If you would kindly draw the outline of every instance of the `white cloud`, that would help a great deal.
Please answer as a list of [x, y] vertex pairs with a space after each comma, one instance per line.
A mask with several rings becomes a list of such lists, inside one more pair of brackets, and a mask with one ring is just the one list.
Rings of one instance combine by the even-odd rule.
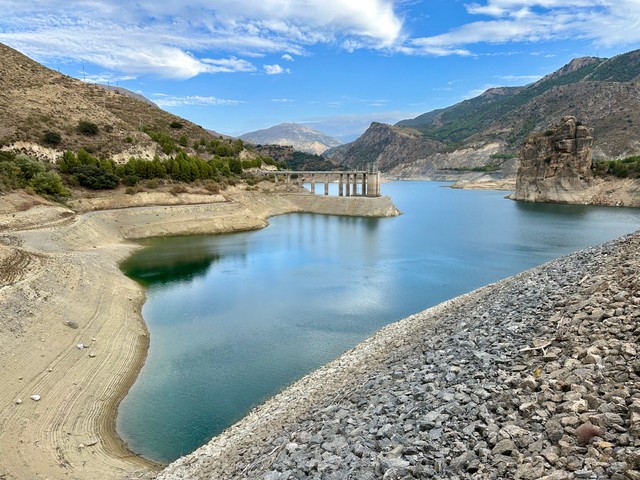
[[264, 70], [267, 75], [276, 75], [286, 73], [290, 73], [290, 69], [285, 69], [279, 65], [278, 64], [275, 64], [271, 65], [265, 65], [263, 66]]
[[116, 82], [135, 80], [137, 77], [129, 75], [123, 75], [119, 76], [109, 73], [105, 73], [91, 74], [84, 72], [77, 72], [78, 79], [82, 75], [84, 81], [90, 83], [111, 84], [111, 86], [115, 86]]
[[535, 82], [541, 79], [543, 77], [540, 75], [501, 75], [496, 77], [500, 79], [511, 83], [515, 83], [519, 85]]
[[640, 42], [640, 0], [472, 0], [465, 6], [472, 20], [441, 34], [411, 39], [403, 29], [404, 20], [397, 10], [407, 11], [413, 0], [237, 0], [191, 0], [187, 3], [168, 0], [139, 0], [133, 3], [114, 0], [3, 0], [3, 15], [0, 19], [0, 41], [14, 47], [43, 62], [64, 61], [86, 62], [122, 74], [137, 76], [149, 74], [170, 78], [183, 79], [202, 74], [245, 72], [256, 71], [255, 65], [245, 59], [277, 54], [284, 61], [294, 61], [294, 55], [306, 55], [315, 44], [327, 44], [351, 52], [361, 49], [375, 49], [385, 53], [438, 56], [472, 56], [475, 44], [529, 42], [574, 38], [591, 41], [601, 46], [630, 45]]
[[240, 104], [244, 102], [238, 100], [222, 99], [211, 96], [186, 96], [182, 97], [172, 96], [171, 96], [158, 93], [151, 95], [152, 101], [161, 107], [199, 106], [231, 106]]
[[340, 44], [344, 39], [354, 39], [364, 48], [385, 49], [399, 40], [403, 22], [394, 12], [394, 0], [264, 0], [257, 2], [250, 0], [191, 0], [185, 3], [166, 0], [143, 0], [133, 3], [116, 0], [3, 0], [3, 15], [0, 19], [0, 41], [5, 43], [41, 60], [68, 59], [80, 62], [90, 62], [107, 69], [139, 75], [152, 74], [170, 78], [188, 78], [202, 73], [243, 72], [254, 70], [249, 63], [231, 56], [228, 64], [199, 58], [207, 52], [216, 52], [224, 56], [232, 54], [244, 57], [259, 57], [269, 53], [284, 52], [283, 60], [293, 61], [292, 53], [302, 55], [308, 47], [318, 43]]
[[464, 100], [474, 98], [481, 95], [487, 91], [487, 90], [495, 88], [499, 88], [504, 85], [492, 84], [487, 83], [483, 86], [479, 88], [468, 91], [460, 100]]
[[640, 40], [640, 2], [636, 0], [487, 0], [486, 2], [467, 5], [467, 12], [472, 15], [480, 15], [490, 18], [465, 24], [448, 32], [433, 36], [414, 39], [409, 42], [409, 53], [438, 55], [453, 54], [463, 55], [469, 53], [465, 46], [482, 43], [493, 43], [534, 42], [573, 38], [587, 39], [604, 46], [635, 44]]
[[248, 61], [234, 57], [224, 59], [211, 59], [205, 58], [201, 61], [209, 66], [207, 73], [217, 73], [224, 72], [228, 73], [237, 72], [251, 72], [256, 70], [256, 67]]
[[294, 100], [286, 98], [278, 98], [274, 99], [271, 99], [271, 102], [278, 103], [293, 103], [294, 101]]

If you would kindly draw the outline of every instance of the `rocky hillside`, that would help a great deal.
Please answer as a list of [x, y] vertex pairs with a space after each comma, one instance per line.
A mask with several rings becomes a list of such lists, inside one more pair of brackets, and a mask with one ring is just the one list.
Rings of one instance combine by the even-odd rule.
[[132, 156], [150, 158], [179, 146], [189, 153], [201, 150], [204, 155], [208, 152], [202, 146], [211, 142], [231, 143], [232, 141], [216, 137], [201, 127], [165, 111], [148, 101], [139, 99], [119, 89], [109, 89], [102, 86], [86, 83], [44, 67], [15, 50], [0, 44], [0, 110], [3, 114], [0, 118], [0, 146], [29, 151], [42, 157], [55, 158], [66, 149], [76, 151], [83, 147], [95, 155], [120, 160]]
[[[640, 81], [640, 49], [609, 59], [589, 57], [576, 59], [535, 83], [523, 87], [493, 88], [479, 96], [444, 109], [436, 110], [385, 128], [375, 124], [355, 142], [328, 152], [325, 156], [339, 163], [352, 164], [375, 162], [384, 171], [399, 175], [411, 175], [446, 176], [467, 171], [484, 171], [503, 176], [515, 176], [517, 154], [523, 141], [533, 132], [544, 130], [548, 124], [569, 115], [574, 116], [593, 127], [595, 159], [624, 157], [640, 151]], [[402, 147], [391, 152], [386, 148], [404, 133], [405, 141]]]
[[298, 151], [314, 154], [321, 154], [330, 148], [341, 145], [340, 141], [330, 136], [320, 132], [295, 123], [281, 123], [281, 124], [262, 130], [246, 133], [239, 138], [252, 143], [263, 145], [269, 144], [285, 146], [291, 146]]

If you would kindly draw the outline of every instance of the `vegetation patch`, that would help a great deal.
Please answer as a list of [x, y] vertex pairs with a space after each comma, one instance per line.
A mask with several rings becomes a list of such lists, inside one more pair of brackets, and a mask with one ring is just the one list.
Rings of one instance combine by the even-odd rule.
[[594, 169], [595, 176], [614, 176], [620, 178], [640, 178], [640, 156], [631, 156], [621, 160], [604, 160], [595, 162]]
[[0, 192], [8, 191], [20, 188], [51, 198], [55, 200], [59, 200], [70, 195], [70, 193], [63, 185], [60, 175], [51, 169], [50, 165], [46, 164], [39, 160], [31, 158], [21, 154], [15, 154], [8, 152], [0, 152]]
[[43, 142], [47, 144], [53, 145], [57, 145], [61, 143], [62, 139], [61, 134], [57, 132], [53, 131], [48, 131], [44, 133], [43, 138]]
[[490, 159], [495, 159], [506, 160], [518, 158], [519, 154], [517, 153], [495, 153], [490, 155]]
[[489, 163], [483, 166], [469, 167], [451, 167], [439, 169], [440, 170], [448, 171], [467, 172], [477, 172], [492, 173], [501, 169], [501, 164], [497, 163]]
[[80, 121], [78, 124], [77, 129], [80, 134], [88, 136], [94, 136], [99, 133], [99, 129], [98, 125], [92, 122], [86, 121]]

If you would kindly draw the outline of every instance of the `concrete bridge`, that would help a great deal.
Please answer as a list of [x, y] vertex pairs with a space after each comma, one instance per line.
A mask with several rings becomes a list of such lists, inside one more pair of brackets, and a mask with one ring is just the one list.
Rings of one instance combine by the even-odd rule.
[[[294, 181], [300, 186], [306, 181], [310, 183], [311, 187], [311, 193], [316, 194], [316, 183], [324, 183], [324, 195], [329, 195], [329, 183], [336, 180], [338, 184], [338, 196], [355, 196], [380, 197], [380, 171], [363, 171], [359, 170], [345, 171], [281, 171], [266, 171], [263, 173], [275, 175], [275, 183], [278, 184], [279, 180], [289, 184]], [[294, 180], [291, 178], [297, 176]]]

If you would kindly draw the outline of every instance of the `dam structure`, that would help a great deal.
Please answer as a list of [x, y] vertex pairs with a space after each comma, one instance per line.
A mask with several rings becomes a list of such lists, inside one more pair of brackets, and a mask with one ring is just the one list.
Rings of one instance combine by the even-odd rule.
[[380, 173], [378, 170], [372, 171], [356, 170], [344, 171], [303, 171], [282, 170], [278, 171], [270, 171], [265, 173], [274, 175], [276, 186], [280, 180], [287, 184], [294, 182], [300, 186], [305, 182], [310, 183], [310, 192], [316, 194], [316, 183], [324, 183], [324, 195], [329, 195], [329, 183], [337, 181], [338, 187], [338, 196], [351, 196], [380, 197]]

